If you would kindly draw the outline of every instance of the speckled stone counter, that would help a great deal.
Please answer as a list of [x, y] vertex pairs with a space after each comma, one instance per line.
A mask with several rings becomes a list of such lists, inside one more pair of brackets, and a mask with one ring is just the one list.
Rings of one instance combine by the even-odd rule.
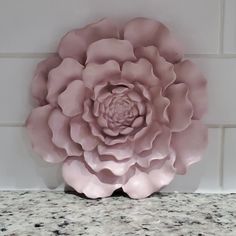
[[156, 194], [146, 199], [138, 200], [132, 200], [123, 196], [117, 196], [109, 198], [96, 200], [90, 200], [71, 194], [66, 194], [62, 192], [0, 192], [0, 235], [19, 236], [30, 235], [40, 235], [44, 236], [53, 235], [68, 235], [72, 236], [83, 235], [111, 236], [134, 235], [151, 236], [174, 235], [201, 236], [205, 235], [236, 236], [236, 194], [219, 195], [193, 194]]

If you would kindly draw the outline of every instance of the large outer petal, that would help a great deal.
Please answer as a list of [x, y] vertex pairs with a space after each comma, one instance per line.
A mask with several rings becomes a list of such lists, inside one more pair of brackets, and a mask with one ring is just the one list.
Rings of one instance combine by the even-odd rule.
[[77, 115], [82, 113], [84, 110], [84, 101], [87, 96], [88, 96], [89, 92], [85, 86], [84, 85], [83, 81], [79, 80], [73, 80], [68, 86], [64, 92], [59, 95], [58, 99], [58, 103], [60, 107], [61, 107], [64, 114], [68, 116], [73, 117]]
[[207, 109], [207, 82], [205, 78], [198, 68], [197, 68], [195, 64], [188, 60], [186, 60], [182, 62], [175, 65], [175, 71], [177, 76], [176, 81], [176, 82], [180, 83], [184, 83], [188, 85], [189, 89], [189, 97], [192, 103], [194, 111], [193, 118], [196, 119], [201, 119], [204, 114], [206, 113]]
[[146, 168], [150, 167], [150, 165], [151, 161], [159, 159], [162, 159], [166, 157], [171, 153], [170, 148], [171, 134], [170, 129], [164, 126], [163, 125], [161, 134], [158, 135], [155, 139], [152, 144], [152, 148], [149, 150], [143, 152], [138, 155], [136, 155], [137, 159], [137, 163], [142, 167]]
[[94, 149], [99, 143], [99, 142], [98, 138], [92, 135], [89, 125], [79, 116], [77, 116], [72, 119], [70, 123], [71, 129], [70, 128], [71, 136], [72, 140], [82, 146], [83, 150], [88, 151], [90, 151]]
[[170, 104], [167, 109], [168, 114], [169, 118], [170, 121], [169, 126], [172, 131], [177, 132], [181, 131], [185, 129], [190, 125], [192, 116], [193, 114], [193, 110], [191, 102], [189, 101], [188, 94], [189, 91], [187, 86], [183, 83], [179, 83], [181, 84], [174, 84], [168, 87], [165, 93], [166, 97], [168, 97], [170, 101]]
[[91, 89], [93, 89], [95, 86], [103, 81], [108, 81], [111, 79], [120, 75], [120, 68], [119, 64], [115, 61], [114, 60], [110, 60], [103, 64], [92, 63], [88, 63], [86, 66], [86, 67], [83, 71], [83, 75], [82, 75], [85, 86]]
[[137, 58], [145, 58], [151, 62], [153, 67], [154, 73], [160, 80], [162, 85], [163, 89], [165, 89], [176, 80], [176, 75], [174, 69], [174, 65], [171, 63], [165, 60], [165, 58], [161, 57], [159, 53], [157, 48], [154, 46], [148, 46], [146, 47], [140, 47], [135, 49], [135, 54]]
[[188, 166], [200, 160], [203, 154], [203, 152], [207, 145], [207, 129], [201, 122], [197, 120], [193, 120], [190, 126], [185, 130], [179, 133], [173, 133], [171, 142], [171, 146], [175, 152], [176, 154], [176, 159], [175, 166], [178, 174], [185, 174]]
[[56, 109], [51, 112], [51, 113], [49, 117], [48, 124], [52, 132], [52, 141], [57, 147], [65, 149], [69, 157], [70, 156], [81, 156], [82, 154], [82, 150], [80, 145], [76, 143], [74, 143], [70, 136], [70, 125], [69, 127], [70, 118], [69, 118], [62, 114], [60, 110]]
[[78, 193], [84, 193], [87, 197], [92, 198], [109, 197], [113, 192], [113, 191], [121, 187], [121, 184], [118, 182], [117, 177], [113, 176], [111, 172], [107, 171], [102, 176], [102, 173], [96, 173], [92, 172], [89, 168], [84, 162], [84, 161], [75, 157], [67, 158], [63, 165], [63, 176], [67, 184], [74, 188]]
[[112, 39], [102, 39], [93, 43], [88, 47], [86, 64], [89, 63], [93, 62], [98, 63], [103, 63], [109, 60], [114, 60], [122, 63], [126, 61], [134, 61], [136, 58], [134, 54], [133, 48], [130, 42], [126, 40]]
[[102, 144], [98, 145], [98, 153], [102, 155], [110, 155], [114, 156], [117, 160], [121, 160], [129, 158], [131, 158], [133, 154], [133, 143], [127, 141], [126, 143], [116, 144], [111, 146], [107, 146]]
[[48, 74], [50, 70], [56, 67], [61, 63], [61, 59], [57, 56], [52, 56], [40, 62], [37, 66], [34, 77], [31, 84], [31, 88], [33, 97], [38, 101], [39, 105], [43, 105], [47, 104], [46, 100], [47, 92], [47, 88]]
[[76, 29], [69, 32], [64, 36], [60, 42], [58, 49], [58, 51], [59, 55], [63, 58], [67, 58], [68, 57], [73, 58], [77, 60], [82, 64], [84, 64], [86, 59], [86, 51], [90, 44], [98, 40], [105, 38], [118, 38], [119, 36], [119, 32], [116, 26], [110, 21], [106, 19], [103, 19], [99, 21], [92, 24], [90, 24], [85, 27], [80, 29]]
[[167, 98], [163, 96], [163, 91], [161, 87], [159, 86], [155, 86], [150, 89], [150, 93], [152, 98], [152, 104], [153, 116], [153, 120], [157, 121], [161, 124], [168, 124], [169, 122], [169, 118], [167, 110], [169, 105], [170, 105], [170, 100]]
[[136, 62], [132, 62], [128, 61], [123, 64], [122, 69], [121, 75], [122, 79], [133, 82], [138, 82], [147, 86], [148, 87], [156, 86], [161, 83], [160, 82], [158, 78], [154, 75], [153, 70], [152, 64], [150, 62], [143, 58], [141, 58]]
[[136, 18], [127, 23], [124, 29], [124, 39], [128, 40], [133, 44], [135, 48], [145, 46], [150, 46], [152, 45], [157, 46], [161, 56], [162, 56], [168, 61], [173, 63], [177, 62], [181, 60], [183, 56], [183, 50], [179, 43], [175, 40], [165, 25], [157, 21], [145, 18]]
[[153, 143], [157, 136], [161, 133], [161, 129], [160, 125], [156, 122], [155, 122], [149, 127], [147, 127], [145, 133], [140, 137], [135, 140], [135, 153], [140, 153], [144, 151], [149, 150], [152, 148]]
[[126, 143], [129, 137], [130, 136], [122, 136], [115, 139], [111, 138], [107, 136], [106, 138], [105, 136], [104, 142], [106, 145], [111, 146], [118, 144]]
[[135, 174], [129, 178], [130, 179], [126, 182], [124, 186], [122, 186], [123, 190], [132, 198], [138, 199], [147, 197], [153, 193], [158, 191], [162, 188], [170, 183], [173, 179], [175, 175], [175, 169], [173, 166], [174, 160], [175, 158], [173, 154], [172, 156], [165, 159], [160, 160], [156, 160], [151, 163], [151, 167], [147, 169], [145, 169], [137, 167], [135, 169]]
[[95, 151], [88, 152], [84, 152], [84, 157], [85, 161], [90, 167], [93, 171], [98, 172], [99, 172], [106, 169], [110, 171], [115, 175], [118, 176], [122, 176], [126, 174], [126, 173], [133, 164], [135, 164], [135, 160], [134, 158], [121, 160], [121, 161], [116, 160], [113, 156], [107, 155], [109, 156], [103, 156], [98, 153], [97, 150], [93, 150]]
[[69, 58], [65, 58], [59, 66], [50, 71], [49, 76], [48, 85], [47, 83], [48, 92], [47, 99], [52, 105], [56, 105], [57, 103], [58, 96], [62, 91], [66, 89], [67, 85], [72, 81], [77, 79], [77, 80], [82, 78], [82, 74], [83, 66], [79, 63], [73, 59]]
[[52, 141], [52, 135], [51, 131], [48, 126], [48, 119], [50, 114], [53, 109], [50, 105], [47, 105], [33, 109], [28, 119], [26, 124], [29, 135], [30, 136], [33, 148], [37, 153], [41, 155], [42, 158], [48, 162], [54, 162], [52, 163], [62, 162], [66, 157], [67, 156], [65, 150], [62, 149], [55, 146]]
[[135, 170], [135, 173], [122, 188], [124, 192], [128, 194], [131, 198], [138, 199], [144, 198], [149, 196], [150, 195], [154, 192], [155, 192], [155, 187], [154, 185], [149, 179], [148, 173], [140, 171], [137, 167]]

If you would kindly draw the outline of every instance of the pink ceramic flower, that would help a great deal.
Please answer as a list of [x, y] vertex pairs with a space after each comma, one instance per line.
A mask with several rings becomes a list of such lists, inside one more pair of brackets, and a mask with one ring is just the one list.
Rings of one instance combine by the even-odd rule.
[[199, 122], [206, 110], [206, 80], [193, 63], [188, 60], [183, 60], [183, 53], [181, 48], [163, 24], [153, 20], [142, 18], [136, 18], [127, 23], [120, 32], [116, 26], [106, 19], [68, 33], [63, 37], [58, 48], [58, 54], [43, 61], [38, 65], [32, 85], [33, 96], [38, 100], [39, 106], [33, 110], [27, 122], [27, 127], [35, 150], [48, 162], [63, 162], [63, 174], [65, 181], [77, 191], [91, 198], [105, 197], [111, 195], [115, 189], [122, 188], [131, 198], [141, 198], [146, 197], [170, 183], [176, 174], [184, 174], [188, 166], [200, 160], [203, 151], [207, 142], [207, 129]]

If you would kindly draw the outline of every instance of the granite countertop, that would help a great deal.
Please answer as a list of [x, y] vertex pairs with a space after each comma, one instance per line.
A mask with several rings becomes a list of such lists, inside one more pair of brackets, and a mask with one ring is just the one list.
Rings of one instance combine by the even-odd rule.
[[117, 195], [109, 198], [94, 200], [90, 200], [75, 195], [62, 192], [10, 192], [4, 191], [0, 193], [0, 235], [14, 236], [37, 235], [47, 236], [50, 235], [68, 235], [72, 236], [83, 235], [111, 236], [134, 235], [150, 236], [153, 235], [158, 236], [185, 235], [190, 236], [217, 235], [221, 236], [236, 235], [236, 194], [182, 194], [178, 193], [168, 194], [156, 194], [146, 199], [138, 200], [132, 200], [126, 197]]

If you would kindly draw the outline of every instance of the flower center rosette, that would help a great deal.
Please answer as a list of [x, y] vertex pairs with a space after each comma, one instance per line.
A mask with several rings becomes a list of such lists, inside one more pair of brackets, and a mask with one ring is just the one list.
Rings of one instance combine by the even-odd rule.
[[34, 150], [38, 153], [48, 162], [63, 162], [62, 168], [64, 180], [77, 191], [91, 198], [106, 197], [111, 195], [114, 190], [121, 188], [132, 198], [143, 198], [159, 190], [170, 183], [176, 174], [185, 174], [188, 166], [200, 160], [203, 151], [207, 142], [207, 129], [200, 121], [206, 110], [206, 80], [193, 63], [188, 60], [183, 60], [183, 54], [182, 49], [166, 27], [161, 23], [150, 19], [136, 18], [127, 23], [121, 31], [110, 20], [104, 19], [80, 29], [70, 31], [63, 37], [59, 45], [57, 54], [39, 63], [32, 84], [32, 95], [37, 99], [39, 106], [34, 108], [27, 121], [27, 127]]

